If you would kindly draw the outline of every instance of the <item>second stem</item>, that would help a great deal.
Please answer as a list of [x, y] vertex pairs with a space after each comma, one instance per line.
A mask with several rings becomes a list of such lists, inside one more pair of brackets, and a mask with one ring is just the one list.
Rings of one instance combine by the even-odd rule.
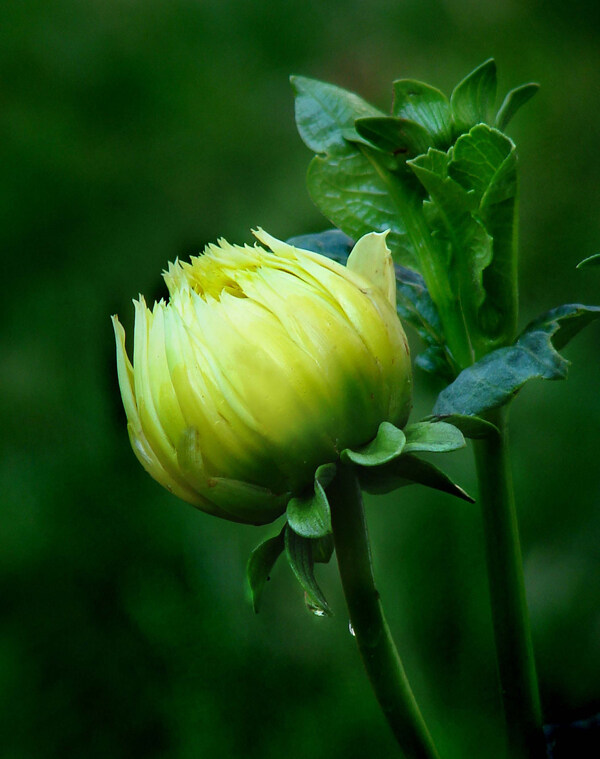
[[539, 695], [526, 600], [520, 544], [508, 449], [505, 410], [499, 409], [488, 413], [487, 419], [495, 425], [498, 432], [475, 442], [475, 453], [479, 486], [479, 499], [482, 511], [491, 608], [501, 693], [507, 729], [510, 759], [545, 759], [546, 751], [543, 733]]

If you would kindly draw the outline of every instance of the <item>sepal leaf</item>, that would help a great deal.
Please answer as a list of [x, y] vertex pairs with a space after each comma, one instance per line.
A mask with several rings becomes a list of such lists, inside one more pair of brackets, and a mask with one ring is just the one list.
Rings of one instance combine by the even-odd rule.
[[405, 485], [418, 484], [452, 495], [469, 502], [474, 502], [473, 498], [446, 474], [434, 465], [412, 454], [407, 454], [377, 469], [359, 467], [356, 471], [361, 488], [370, 494], [385, 494]]
[[555, 380], [566, 378], [569, 364], [558, 352], [585, 326], [600, 317], [600, 307], [568, 304], [551, 310], [530, 323], [513, 345], [493, 351], [475, 364], [461, 372], [455, 381], [440, 393], [433, 410], [435, 416], [444, 416], [452, 414], [469, 415], [478, 415], [507, 403], [527, 381], [537, 378]]
[[319, 467], [315, 473], [313, 490], [307, 494], [291, 498], [288, 503], [286, 512], [288, 523], [292, 530], [302, 537], [315, 539], [324, 537], [332, 532], [330, 507], [326, 496], [325, 489], [331, 482], [336, 475], [336, 464], [326, 464]]
[[462, 432], [450, 423], [433, 421], [421, 421], [407, 426], [404, 430], [406, 441], [403, 451], [403, 455], [419, 452], [448, 452], [463, 448], [466, 444]]
[[312, 541], [299, 535], [287, 525], [285, 532], [285, 547], [287, 558], [291, 568], [305, 593], [307, 606], [316, 613], [322, 615], [332, 615], [331, 610], [314, 576], [314, 560]]
[[285, 546], [284, 541], [285, 526], [278, 535], [267, 539], [260, 543], [251, 553], [247, 565], [246, 573], [249, 587], [251, 600], [255, 613], [258, 613], [264, 587], [275, 564], [278, 558], [283, 551]]
[[342, 451], [340, 457], [343, 462], [354, 464], [361, 467], [379, 467], [399, 457], [402, 453], [406, 440], [404, 432], [389, 422], [382, 422], [379, 427], [375, 438], [367, 444], [356, 450], [346, 449]]

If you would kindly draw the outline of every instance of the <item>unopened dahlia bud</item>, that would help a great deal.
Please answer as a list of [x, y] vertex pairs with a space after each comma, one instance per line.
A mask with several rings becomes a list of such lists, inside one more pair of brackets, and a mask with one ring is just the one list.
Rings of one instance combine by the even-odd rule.
[[170, 264], [164, 276], [170, 295], [169, 302], [159, 301], [150, 311], [142, 296], [135, 304], [133, 365], [126, 354], [124, 329], [113, 316], [117, 347], [118, 376], [132, 447], [145, 469], [168, 490], [202, 510], [232, 520], [259, 524], [271, 521], [283, 512], [291, 495], [312, 484], [316, 467], [336, 460], [343, 449], [359, 447], [373, 439], [382, 420], [403, 426], [408, 416], [411, 397], [411, 371], [406, 337], [396, 314], [394, 270], [384, 234], [368, 234], [357, 243], [345, 267], [318, 254], [292, 247], [259, 230], [254, 234], [265, 247], [235, 246], [221, 240], [187, 263]]

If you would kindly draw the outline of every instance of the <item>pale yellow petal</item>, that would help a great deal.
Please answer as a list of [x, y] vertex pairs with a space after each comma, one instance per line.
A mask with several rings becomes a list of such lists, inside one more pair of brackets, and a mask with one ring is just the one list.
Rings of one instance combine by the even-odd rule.
[[348, 270], [358, 273], [382, 291], [394, 309], [396, 308], [396, 284], [394, 266], [391, 253], [385, 241], [390, 230], [380, 233], [373, 232], [363, 235], [354, 246], [348, 258], [347, 265]]

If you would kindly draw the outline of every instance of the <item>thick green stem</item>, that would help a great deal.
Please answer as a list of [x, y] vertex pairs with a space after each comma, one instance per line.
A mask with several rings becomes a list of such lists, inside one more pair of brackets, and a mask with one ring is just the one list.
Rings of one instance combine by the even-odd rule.
[[402, 664], [391, 636], [374, 582], [369, 543], [360, 490], [354, 474], [349, 467], [341, 465], [337, 477], [327, 491], [331, 506], [333, 531], [338, 564], [352, 628], [375, 695], [398, 742], [406, 757], [410, 759], [437, 759], [438, 755], [411, 690]]
[[479, 485], [479, 498], [483, 518], [488, 575], [499, 677], [511, 759], [545, 759], [546, 751], [543, 733], [539, 695], [526, 601], [521, 553], [507, 441], [505, 411], [497, 410], [487, 415], [487, 419], [495, 424], [500, 433], [475, 442], [475, 452]]

